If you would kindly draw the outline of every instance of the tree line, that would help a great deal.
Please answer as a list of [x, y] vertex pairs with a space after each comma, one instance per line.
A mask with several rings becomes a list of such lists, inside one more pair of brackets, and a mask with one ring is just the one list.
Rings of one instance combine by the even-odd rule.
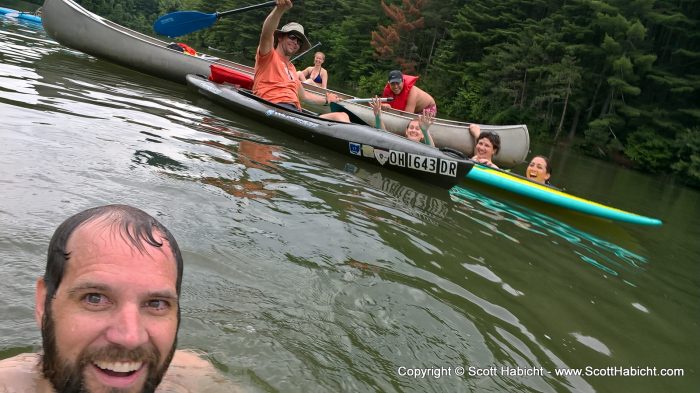
[[[684, 183], [700, 188], [700, 42], [699, 7], [687, 0], [303, 0], [287, 14], [282, 22], [297, 21], [303, 24], [312, 43], [321, 42], [320, 50], [325, 52], [330, 88], [366, 97], [381, 93], [389, 71], [395, 69], [421, 76], [418, 85], [436, 98], [441, 117], [491, 124], [527, 123], [532, 138], [548, 144], [572, 144], [586, 154], [622, 163], [650, 173], [673, 173]], [[93, 12], [134, 29], [153, 35], [152, 22], [160, 15], [177, 10], [223, 11], [253, 4], [251, 0], [83, 0], [78, 2]], [[260, 9], [220, 19], [213, 27], [177, 39], [217, 56], [252, 65], [261, 25], [270, 9]], [[299, 60], [297, 66], [312, 62], [312, 54]]]

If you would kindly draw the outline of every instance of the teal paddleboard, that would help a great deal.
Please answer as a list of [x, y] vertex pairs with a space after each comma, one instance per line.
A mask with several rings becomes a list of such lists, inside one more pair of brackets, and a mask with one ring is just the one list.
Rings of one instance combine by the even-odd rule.
[[507, 172], [479, 165], [475, 165], [467, 174], [465, 178], [539, 201], [582, 213], [607, 219], [641, 225], [656, 226], [663, 225], [661, 220], [636, 214], [572, 195], [553, 187], [537, 183], [520, 176], [514, 175]]

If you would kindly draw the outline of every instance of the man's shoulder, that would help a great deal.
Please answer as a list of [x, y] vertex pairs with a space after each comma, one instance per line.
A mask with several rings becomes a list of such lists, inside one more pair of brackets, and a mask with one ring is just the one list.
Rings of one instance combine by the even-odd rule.
[[411, 90], [416, 94], [418, 98], [423, 98], [427, 100], [432, 100], [434, 101], [431, 95], [425, 91], [421, 89], [417, 86], [414, 86]]
[[203, 369], [208, 368], [214, 370], [213, 364], [202, 358], [204, 354], [196, 352], [192, 350], [177, 350], [174, 355], [170, 366], [181, 367], [199, 369]]
[[171, 363], [157, 392], [226, 392], [238, 392], [241, 390], [227, 379], [208, 361], [201, 357], [201, 355], [195, 352], [187, 350], [177, 350], [174, 355]]
[[260, 47], [258, 47], [256, 51], [256, 61], [261, 60], [265, 60], [270, 61], [275, 58], [274, 54], [275, 50], [274, 48], [269, 51], [268, 52], [263, 54], [260, 49]]
[[25, 353], [6, 359], [0, 360], [0, 392], [35, 392], [37, 376], [39, 371], [37, 366], [39, 361], [39, 354], [33, 353]]
[[417, 93], [415, 94], [424, 93], [428, 94], [426, 92], [417, 86], [414, 85], [411, 89], [411, 91]]

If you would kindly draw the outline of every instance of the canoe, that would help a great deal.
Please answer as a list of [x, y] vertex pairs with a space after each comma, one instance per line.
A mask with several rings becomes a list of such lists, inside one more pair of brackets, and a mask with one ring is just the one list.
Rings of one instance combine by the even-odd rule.
[[31, 13], [19, 11], [12, 9], [0, 7], [0, 14], [9, 17], [18, 18], [16, 19], [21, 20], [38, 23], [42, 23], [42, 18]]
[[[204, 53], [200, 53], [196, 56], [187, 55], [180, 51], [167, 47], [174, 42], [167, 42], [127, 28], [90, 12], [72, 0], [44, 0], [42, 20], [46, 32], [56, 41], [63, 45], [104, 60], [157, 77], [185, 84], [187, 74], [197, 74], [209, 77], [211, 65], [216, 65], [234, 70], [252, 80], [254, 73], [253, 67], [234, 62]], [[318, 94], [324, 94], [326, 90], [321, 89], [313, 91]], [[340, 92], [334, 92], [345, 98], [353, 98]]]
[[431, 146], [414, 142], [390, 132], [363, 125], [333, 121], [321, 118], [315, 114], [292, 111], [262, 99], [249, 92], [231, 85], [215, 83], [200, 75], [188, 75], [186, 79], [189, 86], [200, 94], [246, 117], [342, 154], [391, 169], [425, 181], [445, 187], [450, 187], [459, 183], [473, 166], [473, 162], [453, 155]]
[[[155, 76], [184, 84], [188, 74], [197, 74], [209, 77], [211, 73], [210, 68], [213, 64], [233, 70], [252, 79], [254, 72], [252, 67], [205, 54], [190, 56], [167, 47], [170, 43], [132, 30], [117, 24], [90, 12], [71, 0], [46, 0], [43, 7], [43, 24], [47, 33], [59, 43], [90, 55]], [[523, 161], [529, 151], [529, 134], [525, 125], [503, 126], [482, 125], [482, 129], [497, 132], [501, 138], [501, 151], [493, 158], [500, 167], [510, 167]], [[431, 129], [431, 133], [438, 146], [453, 148], [471, 157], [473, 151], [473, 141], [467, 130], [468, 123], [459, 122], [442, 119], [437, 119]], [[410, 119], [416, 115], [394, 110], [387, 110], [384, 119], [389, 130], [395, 133], [401, 133]], [[373, 115], [369, 106], [342, 102], [342, 107], [354, 113], [367, 124], [373, 125]], [[333, 92], [343, 99], [355, 97], [339, 92], [305, 84], [305, 89], [314, 94], [323, 95], [327, 92]]]
[[409, 174], [410, 176], [445, 186], [451, 186], [464, 181], [473, 181], [566, 209], [611, 220], [641, 225], [656, 226], [663, 224], [660, 220], [621, 210], [569, 194], [554, 187], [533, 182], [522, 176], [515, 175], [503, 170], [483, 166], [424, 144], [414, 142], [396, 134], [366, 125], [343, 123], [322, 119], [315, 115], [291, 111], [262, 99], [232, 85], [215, 83], [201, 76], [189, 75], [186, 82], [200, 94], [240, 114], [295, 136], [346, 155], [352, 156], [377, 165]]
[[[207, 80], [213, 68], [229, 69], [240, 77], [253, 76], [252, 67], [209, 56], [189, 56], [167, 47], [169, 43], [128, 29], [89, 12], [71, 0], [46, 0], [43, 7], [42, 21], [45, 29], [57, 42], [96, 57], [162, 78], [192, 85], [202, 94], [241, 114], [344, 154], [405, 173], [432, 183], [448, 186], [462, 182], [474, 181], [568, 209], [608, 219], [644, 225], [660, 225], [661, 221], [623, 211], [580, 198], [549, 187], [543, 186], [504, 172], [485, 168], [432, 147], [410, 141], [391, 132], [383, 132], [366, 125], [338, 123], [320, 119], [315, 116], [292, 113], [231, 86], [219, 85]], [[508, 145], [517, 146], [520, 142], [522, 151], [514, 153], [514, 158], [502, 158], [505, 163], [524, 159], [529, 143], [526, 126], [515, 126], [514, 134], [521, 134], [519, 143], [516, 139]], [[325, 90], [307, 85], [306, 89], [321, 95]], [[352, 97], [336, 92], [342, 99]], [[485, 130], [493, 126], [482, 126]]]
[[63, 45], [93, 56], [148, 74], [182, 84], [186, 83], [186, 75], [193, 74], [209, 75], [211, 64], [219, 64], [252, 76], [254, 68], [204, 54], [197, 56], [186, 55], [181, 52], [167, 47], [170, 43], [129, 29], [92, 13], [71, 0], [45, 0], [42, 17], [45, 31], [55, 40]]
[[[526, 125], [506, 125], [500, 126], [479, 124], [482, 131], [490, 131], [499, 135], [501, 142], [501, 147], [498, 153], [493, 157], [493, 161], [500, 167], [510, 168], [524, 161], [529, 150], [529, 133]], [[448, 147], [459, 151], [470, 157], [474, 155], [474, 141], [468, 129], [470, 123], [454, 121], [436, 118], [429, 130], [437, 147]], [[406, 112], [393, 109], [383, 109], [382, 118], [388, 131], [404, 136], [406, 126], [410, 120], [416, 118], [416, 114]], [[337, 102], [338, 109], [353, 114], [356, 118], [369, 125], [374, 125], [374, 114], [371, 107], [367, 104], [344, 101]]]

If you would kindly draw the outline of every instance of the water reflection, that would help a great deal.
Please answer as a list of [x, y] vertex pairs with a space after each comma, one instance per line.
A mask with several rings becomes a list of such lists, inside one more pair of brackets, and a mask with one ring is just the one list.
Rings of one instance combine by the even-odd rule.
[[[551, 235], [567, 242], [569, 246], [574, 246], [573, 250], [580, 260], [612, 276], [619, 276], [622, 271], [635, 272], [643, 271], [647, 259], [614, 243], [610, 242], [567, 224], [557, 219], [516, 204], [507, 204], [492, 199], [484, 195], [460, 186], [455, 186], [449, 191], [453, 201], [458, 202], [465, 216], [490, 230], [515, 243], [520, 243], [517, 236], [512, 236], [499, 228], [498, 222], [508, 222], [517, 227], [538, 235], [546, 236]], [[606, 225], [616, 227], [621, 224], [596, 221], [599, 228]], [[623, 281], [631, 285], [635, 285], [624, 278]], [[615, 231], [616, 234], [625, 234], [621, 231]]]
[[219, 188], [228, 194], [238, 198], [267, 199], [274, 197], [278, 191], [270, 183], [281, 178], [273, 173], [278, 170], [277, 165], [279, 158], [279, 147], [256, 141], [258, 137], [242, 130], [226, 125], [221, 120], [205, 116], [193, 127], [200, 131], [224, 137], [228, 144], [215, 140], [198, 140], [197, 143], [212, 147], [230, 155], [230, 158], [223, 158], [211, 155], [212, 160], [220, 164], [236, 166], [242, 170], [235, 171], [236, 176], [232, 177], [226, 176], [204, 176], [199, 180], [204, 184], [211, 185]]
[[449, 200], [443, 199], [423, 193], [414, 188], [407, 185], [396, 179], [394, 175], [389, 173], [385, 173], [375, 170], [370, 170], [359, 167], [353, 163], [346, 163], [343, 169], [345, 172], [350, 173], [365, 181], [367, 185], [394, 197], [399, 203], [431, 217], [436, 218], [446, 218], [450, 210], [450, 205]]

